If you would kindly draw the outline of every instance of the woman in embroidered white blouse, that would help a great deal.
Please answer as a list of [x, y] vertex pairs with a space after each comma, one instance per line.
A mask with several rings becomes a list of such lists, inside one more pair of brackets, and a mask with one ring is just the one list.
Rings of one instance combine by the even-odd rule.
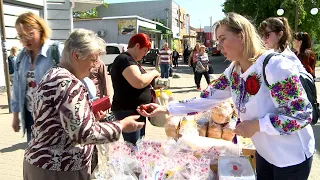
[[219, 41], [219, 47], [221, 51], [229, 60], [233, 61], [232, 65], [225, 70], [218, 80], [201, 93], [201, 97], [188, 100], [170, 102], [167, 107], [163, 107], [156, 104], [148, 104], [156, 109], [151, 113], [138, 110], [143, 116], [155, 116], [162, 113], [168, 113], [172, 115], [181, 115], [208, 110], [225, 100], [231, 97], [237, 109], [238, 116], [241, 122], [236, 126], [235, 133], [244, 137], [251, 138], [257, 150], [257, 176], [258, 180], [281, 180], [292, 179], [307, 180], [310, 172], [313, 154], [315, 150], [315, 141], [313, 132], [310, 122], [312, 118], [312, 107], [303, 88], [299, 79], [299, 71], [297, 66], [290, 60], [283, 56], [272, 56], [265, 68], [266, 79], [270, 85], [269, 88], [263, 78], [263, 62], [266, 56], [275, 51], [272, 50], [265, 50], [262, 41], [253, 25], [247, 19], [240, 15], [233, 13], [229, 13], [224, 19], [216, 23], [216, 34]]

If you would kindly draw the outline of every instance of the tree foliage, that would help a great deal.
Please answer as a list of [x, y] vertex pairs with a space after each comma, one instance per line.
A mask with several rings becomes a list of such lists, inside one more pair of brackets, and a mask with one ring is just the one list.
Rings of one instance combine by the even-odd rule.
[[320, 12], [316, 15], [311, 15], [310, 10], [315, 7], [320, 8], [320, 0], [226, 0], [223, 5], [223, 12], [227, 13], [230, 12], [235, 12], [245, 16], [253, 22], [257, 27], [265, 19], [269, 17], [277, 17], [277, 10], [281, 8], [285, 10], [283, 16], [288, 18], [289, 23], [293, 31], [295, 26], [296, 2], [298, 6], [299, 14], [298, 31], [308, 32], [314, 39], [318, 38], [319, 41], [320, 37]]
[[[96, 8], [92, 8], [94, 9], [91, 9], [86, 12], [78, 11], [74, 11], [73, 14], [73, 18], [87, 19], [94, 18], [98, 18], [98, 10], [97, 12]], [[106, 3], [103, 4], [107, 9], [108, 5], [107, 3]]]
[[160, 23], [164, 25], [165, 26], [167, 26], [166, 21], [167, 20], [156, 18], [152, 19], [152, 20]]

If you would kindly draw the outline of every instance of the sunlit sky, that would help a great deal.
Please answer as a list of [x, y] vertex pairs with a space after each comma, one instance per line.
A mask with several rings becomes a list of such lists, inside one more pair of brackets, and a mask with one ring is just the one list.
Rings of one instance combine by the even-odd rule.
[[[201, 27], [208, 26], [210, 25], [210, 16], [212, 16], [212, 21], [213, 23], [218, 20], [222, 19], [224, 16], [221, 5], [226, 1], [224, 0], [173, 0], [179, 5], [186, 10], [186, 13], [190, 14], [191, 22], [191, 26], [196, 27], [194, 28], [199, 28], [201, 22]], [[117, 3], [131, 2], [144, 1], [151, 1], [149, 0], [105, 0], [108, 4]]]

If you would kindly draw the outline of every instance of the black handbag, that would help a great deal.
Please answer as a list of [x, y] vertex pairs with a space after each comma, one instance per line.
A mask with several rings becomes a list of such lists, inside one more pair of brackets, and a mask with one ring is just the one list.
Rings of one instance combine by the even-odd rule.
[[214, 70], [212, 65], [210, 64], [208, 65], [209, 67], [208, 73], [210, 74], [214, 74]]

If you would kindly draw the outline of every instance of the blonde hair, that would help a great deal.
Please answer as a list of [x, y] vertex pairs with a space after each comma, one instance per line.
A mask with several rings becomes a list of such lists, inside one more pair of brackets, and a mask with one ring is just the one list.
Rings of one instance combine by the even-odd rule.
[[51, 33], [51, 29], [48, 26], [46, 22], [42, 18], [35, 14], [31, 12], [27, 12], [20, 15], [17, 19], [15, 23], [16, 26], [21, 26], [19, 27], [26, 26], [35, 29], [39, 31], [41, 35], [41, 44], [43, 44], [45, 43], [47, 39], [49, 39]]
[[197, 50], [196, 48], [198, 44], [199, 47], [199, 51], [200, 49], [200, 43], [196, 43], [195, 48], [194, 46], [193, 52]]
[[80, 61], [81, 60], [85, 60], [88, 56], [90, 53], [97, 54], [102, 54], [106, 53], [105, 46], [106, 44], [104, 40], [96, 35], [93, 31], [79, 28], [80, 29], [75, 29], [73, 30], [64, 44], [64, 48], [62, 54], [61, 61], [65, 61], [66, 60], [71, 62], [72, 54], [75, 50], [79, 56]]
[[16, 56], [19, 50], [16, 46], [13, 46], [10, 50], [10, 55], [15, 56]]
[[[238, 14], [234, 13], [227, 13], [225, 18], [215, 23], [216, 27], [215, 32], [220, 27], [224, 25], [225, 26], [227, 27], [228, 31], [238, 34], [241, 34], [243, 38], [244, 44], [243, 43], [244, 48], [243, 55], [246, 59], [247, 57], [249, 61], [255, 62], [257, 57], [261, 54], [261, 52], [264, 48], [264, 44], [257, 31], [253, 25], [249, 20], [242, 16]], [[235, 64], [238, 65], [238, 63]]]

